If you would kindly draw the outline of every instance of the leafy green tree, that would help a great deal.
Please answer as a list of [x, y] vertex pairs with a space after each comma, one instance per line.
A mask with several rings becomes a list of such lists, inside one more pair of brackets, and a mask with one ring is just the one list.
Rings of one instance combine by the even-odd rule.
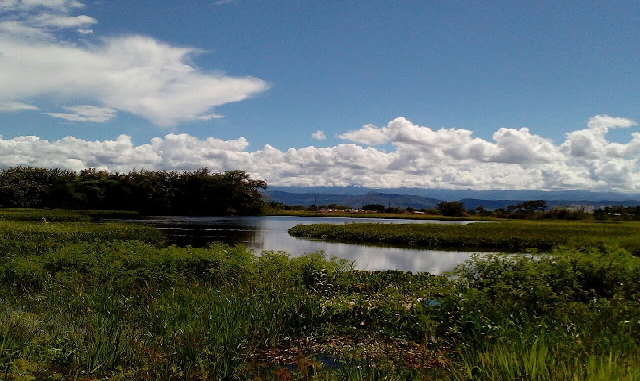
[[489, 210], [488, 210], [481, 205], [475, 209], [475, 212], [477, 215], [485, 217], [486, 216], [491, 216], [492, 214], [493, 213]]
[[383, 212], [386, 210], [385, 206], [380, 204], [368, 204], [362, 206], [362, 210], [368, 211]]
[[245, 214], [257, 213], [265, 204], [260, 190], [267, 188], [266, 181], [252, 179], [245, 171], [230, 171], [222, 173], [212, 173], [206, 168], [190, 171], [178, 172], [135, 170], [128, 173], [112, 173], [90, 169], [83, 170], [79, 173], [64, 170], [29, 167], [16, 167], [0, 171], [0, 207], [37, 207], [83, 209], [110, 209], [133, 210], [148, 214], [187, 214], [210, 215]]
[[534, 200], [530, 201], [526, 201], [515, 205], [508, 206], [506, 210], [510, 212], [514, 212], [533, 213], [539, 211], [543, 211], [547, 209], [547, 205], [546, 201], [542, 200]]
[[465, 211], [463, 203], [459, 201], [454, 201], [450, 202], [444, 201], [438, 204], [438, 209], [440, 213], [444, 216], [458, 217], [463, 216]]

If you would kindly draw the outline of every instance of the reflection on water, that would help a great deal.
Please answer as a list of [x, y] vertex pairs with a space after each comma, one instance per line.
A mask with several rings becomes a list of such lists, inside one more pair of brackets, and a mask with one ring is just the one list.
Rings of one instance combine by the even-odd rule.
[[242, 244], [258, 252], [265, 250], [285, 251], [294, 256], [322, 250], [330, 257], [334, 256], [355, 262], [355, 268], [365, 270], [379, 270], [426, 271], [436, 274], [451, 270], [458, 264], [469, 258], [472, 253], [468, 252], [439, 251], [381, 247], [352, 244], [335, 243], [291, 237], [286, 231], [297, 224], [330, 223], [336, 224], [369, 222], [380, 223], [427, 223], [450, 224], [467, 224], [467, 221], [441, 221], [374, 219], [331, 217], [322, 218], [316, 217], [267, 216], [265, 217], [153, 217], [139, 222], [155, 226], [166, 233], [170, 243], [182, 246], [190, 245], [196, 247], [203, 247], [217, 241], [229, 244]]

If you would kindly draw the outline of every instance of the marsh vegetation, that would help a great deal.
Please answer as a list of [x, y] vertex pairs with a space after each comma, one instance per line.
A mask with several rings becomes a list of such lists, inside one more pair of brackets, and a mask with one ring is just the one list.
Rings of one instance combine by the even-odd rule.
[[595, 248], [602, 248], [608, 245], [620, 247], [636, 255], [640, 255], [640, 222], [632, 221], [596, 221], [503, 220], [487, 223], [475, 223], [462, 225], [414, 224], [378, 224], [374, 223], [333, 225], [325, 224], [297, 225], [288, 231], [292, 236], [327, 240], [338, 242], [354, 242], [374, 244], [400, 244], [423, 248], [440, 249], [457, 249], [520, 252], [530, 249], [548, 251], [561, 245], [582, 249]]
[[326, 258], [321, 252], [293, 258], [282, 252], [268, 252], [258, 255], [242, 247], [218, 245], [198, 249], [167, 246], [158, 230], [141, 226], [89, 222], [83, 213], [57, 211], [55, 222], [50, 214], [43, 220], [38, 211], [4, 211], [0, 225], [0, 374], [5, 379], [339, 379], [523, 379], [634, 380], [640, 378], [640, 260], [621, 247], [561, 248], [541, 257], [492, 255], [474, 258], [457, 268], [453, 277], [390, 271], [376, 272], [356, 271], [344, 260]]

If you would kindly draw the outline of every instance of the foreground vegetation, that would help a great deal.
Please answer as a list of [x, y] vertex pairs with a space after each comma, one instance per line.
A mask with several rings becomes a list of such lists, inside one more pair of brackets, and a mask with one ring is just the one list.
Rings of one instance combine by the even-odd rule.
[[341, 225], [329, 224], [298, 225], [288, 230], [292, 236], [327, 240], [332, 241], [377, 244], [399, 244], [424, 248], [443, 249], [457, 249], [519, 252], [532, 248], [548, 251], [555, 247], [562, 245], [585, 249], [594, 247], [601, 248], [607, 245], [615, 245], [625, 249], [636, 255], [640, 255], [640, 222], [602, 221], [545, 221], [507, 220], [484, 223], [474, 223], [466, 225], [420, 224], [345, 224]]
[[156, 230], [134, 225], [40, 221], [32, 210], [32, 221], [0, 221], [0, 376], [10, 380], [55, 379], [192, 379], [408, 380], [417, 379], [638, 380], [640, 371], [640, 260], [619, 247], [563, 248], [541, 257], [492, 255], [475, 258], [458, 268], [453, 277], [392, 271], [378, 272], [353, 271], [349, 263], [316, 253], [292, 259], [280, 251], [257, 255], [243, 248], [218, 245], [203, 249], [167, 247]]

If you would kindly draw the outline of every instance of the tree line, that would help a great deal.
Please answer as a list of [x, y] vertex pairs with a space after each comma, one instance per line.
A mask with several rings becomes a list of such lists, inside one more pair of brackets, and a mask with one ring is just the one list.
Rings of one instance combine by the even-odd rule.
[[[450, 217], [470, 217], [474, 216], [515, 219], [531, 219], [535, 220], [546, 219], [573, 220], [596, 219], [635, 220], [640, 220], [640, 207], [626, 207], [620, 206], [608, 207], [598, 210], [592, 215], [579, 210], [573, 210], [569, 208], [550, 208], [545, 200], [529, 200], [503, 208], [499, 208], [492, 210], [479, 206], [474, 209], [467, 209], [462, 201], [442, 201], [433, 208], [424, 208], [418, 209], [411, 207], [404, 208], [394, 207], [389, 207], [379, 204], [365, 204], [359, 210], [366, 212], [393, 214], [413, 214], [417, 213], [431, 215], [440, 215]], [[354, 211], [351, 206], [333, 204], [316, 206], [312, 205], [307, 207], [300, 205], [286, 205], [282, 203], [272, 201], [267, 204], [269, 208], [277, 210], [294, 211], [304, 211], [315, 212], [320, 210], [343, 211]]]
[[636, 221], [640, 220], [640, 206], [630, 207], [632, 206], [607, 206], [594, 212], [594, 218], [602, 220], [606, 219], [625, 220], [632, 220]]
[[268, 186], [265, 181], [252, 179], [246, 172], [237, 170], [220, 173], [212, 172], [207, 168], [190, 171], [156, 171], [136, 170], [126, 173], [113, 173], [91, 169], [86, 169], [79, 172], [59, 169], [20, 166], [0, 171], [0, 207], [25, 208], [47, 208], [125, 210], [139, 211], [144, 214], [193, 215], [224, 215], [237, 214], [244, 215], [259, 213], [264, 203], [260, 190]]

